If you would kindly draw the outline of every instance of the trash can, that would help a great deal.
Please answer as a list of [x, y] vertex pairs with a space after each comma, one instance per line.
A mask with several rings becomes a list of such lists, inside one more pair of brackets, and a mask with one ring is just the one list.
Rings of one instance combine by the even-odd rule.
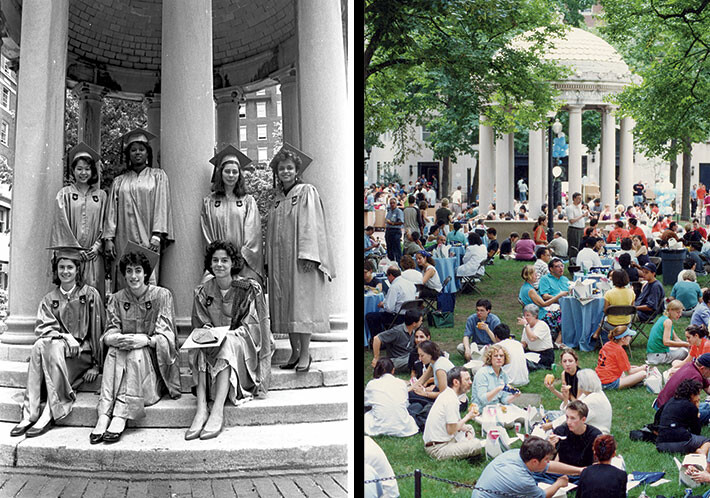
[[663, 284], [672, 286], [676, 283], [678, 274], [683, 270], [683, 264], [687, 254], [687, 249], [662, 249], [660, 252], [662, 263], [662, 270]]

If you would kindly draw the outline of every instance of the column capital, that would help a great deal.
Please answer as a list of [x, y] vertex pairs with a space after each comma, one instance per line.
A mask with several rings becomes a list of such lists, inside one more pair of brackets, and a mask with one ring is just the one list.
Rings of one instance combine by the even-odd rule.
[[224, 104], [233, 103], [237, 104], [242, 103], [245, 99], [244, 92], [242, 88], [238, 86], [233, 86], [214, 90], [214, 99], [217, 105]]
[[569, 112], [582, 112], [584, 105], [582, 104], [568, 104], [567, 107]]
[[108, 89], [102, 86], [87, 82], [78, 82], [72, 90], [73, 93], [78, 100], [83, 100], [102, 101], [104, 97], [108, 94]]
[[292, 65], [287, 67], [280, 69], [269, 75], [270, 78], [278, 82], [283, 86], [288, 86], [297, 84], [297, 69]]
[[161, 100], [161, 94], [157, 93], [149, 92], [144, 97], [143, 102], [150, 108], [160, 108]]

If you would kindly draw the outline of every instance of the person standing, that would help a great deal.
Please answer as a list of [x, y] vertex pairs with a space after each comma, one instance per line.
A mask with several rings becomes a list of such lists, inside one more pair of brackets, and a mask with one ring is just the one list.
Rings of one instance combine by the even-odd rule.
[[385, 220], [386, 225], [385, 234], [385, 240], [387, 251], [387, 256], [390, 261], [397, 262], [401, 259], [402, 253], [401, 245], [402, 233], [402, 228], [404, 225], [404, 215], [402, 210], [398, 207], [396, 198], [393, 197], [389, 199], [389, 206]]
[[704, 199], [706, 195], [706, 189], [705, 185], [701, 182], [700, 181], [698, 189], [696, 191], [698, 206], [701, 210], [704, 205]]
[[690, 190], [691, 213], [691, 217], [692, 217], [696, 216], [698, 203], [697, 194], [697, 185], [694, 184]]
[[524, 179], [521, 178], [518, 182], [519, 195], [519, 199], [522, 203], [523, 202], [527, 201], [527, 195], [528, 187]]
[[565, 213], [569, 223], [567, 234], [567, 239], [569, 247], [573, 247], [579, 250], [580, 248], [580, 243], [585, 225], [585, 220], [588, 213], [586, 209], [582, 205], [582, 196], [580, 192], [575, 192], [572, 197], [572, 204], [566, 207]]
[[634, 205], [643, 203], [645, 199], [645, 186], [640, 179], [636, 184], [633, 185], [633, 201]]

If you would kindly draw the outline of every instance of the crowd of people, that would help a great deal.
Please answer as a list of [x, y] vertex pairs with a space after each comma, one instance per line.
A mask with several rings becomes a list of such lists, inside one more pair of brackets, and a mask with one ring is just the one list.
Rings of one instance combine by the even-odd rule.
[[[366, 386], [366, 435], [407, 436], [418, 427], [427, 455], [438, 460], [475, 457], [486, 451], [486, 429], [477, 434], [471, 423], [489, 406], [504, 407], [514, 402], [528, 383], [530, 371], [551, 370], [553, 363], [563, 368], [558, 382], [546, 378], [545, 385], [561, 402], [559, 410], [547, 410], [539, 425], [546, 438], [526, 437], [521, 448], [508, 450], [489, 463], [478, 478], [472, 496], [497, 496], [497, 492], [520, 496], [551, 496], [569, 482], [577, 483], [577, 496], [626, 496], [627, 475], [615, 454], [617, 446], [612, 433], [613, 409], [606, 392], [646, 385], [663, 367], [663, 385], [648, 416], [658, 452], [709, 454], [710, 439], [700, 435], [700, 428], [710, 420], [710, 403], [699, 400], [701, 389], [710, 394], [710, 289], [703, 289], [697, 279], [710, 269], [710, 242], [699, 218], [683, 226], [658, 213], [658, 206], [645, 202], [642, 182], [634, 186], [634, 206], [601, 209], [598, 202], [584, 206], [581, 194], [573, 193], [569, 206], [554, 211], [570, 223], [566, 235], [556, 231], [548, 241], [547, 218], [537, 218], [529, 232], [513, 232], [499, 243], [496, 230], [484, 222], [498, 218], [492, 209], [480, 216], [475, 206], [449, 209], [449, 201], [443, 198], [434, 220], [421, 215], [428, 205], [412, 218], [418, 220], [416, 266], [408, 269], [422, 277], [435, 270], [428, 251], [439, 251], [434, 257], [450, 257], [456, 244], [467, 247], [457, 276], [474, 275], [495, 257], [523, 261], [518, 299], [522, 311], [516, 322], [519, 341], [509, 325], [502, 322], [489, 298], [477, 299], [475, 312], [467, 318], [455, 359], [440, 349], [417, 309], [400, 312], [401, 305], [420, 296], [389, 251], [372, 241], [373, 229], [369, 226], [365, 235], [366, 269], [388, 260], [386, 273], [395, 297], [388, 294], [382, 307], [391, 314], [376, 322], [383, 312], [367, 314], [366, 320], [373, 337], [373, 367], [378, 372], [399, 370], [410, 374], [409, 382], [397, 378], [397, 403], [377, 389], [384, 383], [375, 378]], [[612, 287], [603, 294], [605, 315], [594, 338], [598, 341], [598, 355], [595, 369], [581, 369], [577, 353], [563, 344], [561, 299], [570, 295], [570, 281], [565, 275], [565, 264], [577, 267], [579, 273], [603, 269]], [[669, 294], [658, 279], [661, 248], [686, 248], [688, 256]], [[648, 325], [646, 353], [640, 364], [632, 364], [626, 351], [637, 333], [636, 324]], [[389, 218], [395, 221], [399, 191], [391, 188]], [[698, 482], [710, 482], [710, 463], [705, 471], [691, 473]], [[613, 305], [630, 307], [629, 315], [605, 314]], [[690, 317], [690, 326], [678, 331], [677, 321], [683, 316]], [[419, 359], [419, 371], [403, 362], [414, 355]], [[389, 428], [387, 414], [396, 405], [397, 414]], [[428, 188], [414, 184], [414, 197]], [[598, 221], [614, 221], [603, 229]], [[385, 235], [397, 225], [388, 223]], [[403, 323], [386, 330], [388, 323]], [[544, 490], [537, 483], [551, 484]], [[382, 249], [378, 255], [367, 250]]]

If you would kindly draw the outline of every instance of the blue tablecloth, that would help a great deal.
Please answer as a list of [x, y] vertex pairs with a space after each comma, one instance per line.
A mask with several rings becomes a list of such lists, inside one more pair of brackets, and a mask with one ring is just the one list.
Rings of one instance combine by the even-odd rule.
[[600, 260], [603, 266], [612, 266], [614, 262], [614, 259], [611, 257], [601, 257]]
[[458, 289], [458, 284], [456, 281], [457, 258], [453, 257], [449, 258], [434, 258], [435, 263], [435, 267], [438, 273], [441, 283], [448, 277], [452, 277], [449, 282], [442, 290], [442, 293], [455, 293]]
[[[384, 301], [385, 297], [383, 294], [368, 293], [364, 295], [364, 315], [370, 312], [378, 311], [379, 309], [377, 306], [378, 303]], [[367, 324], [366, 320], [364, 323], [364, 345], [368, 347], [371, 337]]]
[[457, 261], [456, 264], [457, 267], [461, 265], [463, 257], [466, 251], [466, 247], [462, 246], [452, 246], [450, 250], [450, 254], [453, 254]]
[[583, 351], [590, 351], [594, 350], [594, 345], [590, 342], [592, 334], [594, 333], [600, 324], [603, 317], [604, 301], [603, 297], [595, 298], [583, 306], [577, 298], [569, 297], [562, 297], [559, 301], [561, 309], [562, 320], [561, 324], [562, 336], [562, 340], [565, 345], [574, 348], [578, 348]]

